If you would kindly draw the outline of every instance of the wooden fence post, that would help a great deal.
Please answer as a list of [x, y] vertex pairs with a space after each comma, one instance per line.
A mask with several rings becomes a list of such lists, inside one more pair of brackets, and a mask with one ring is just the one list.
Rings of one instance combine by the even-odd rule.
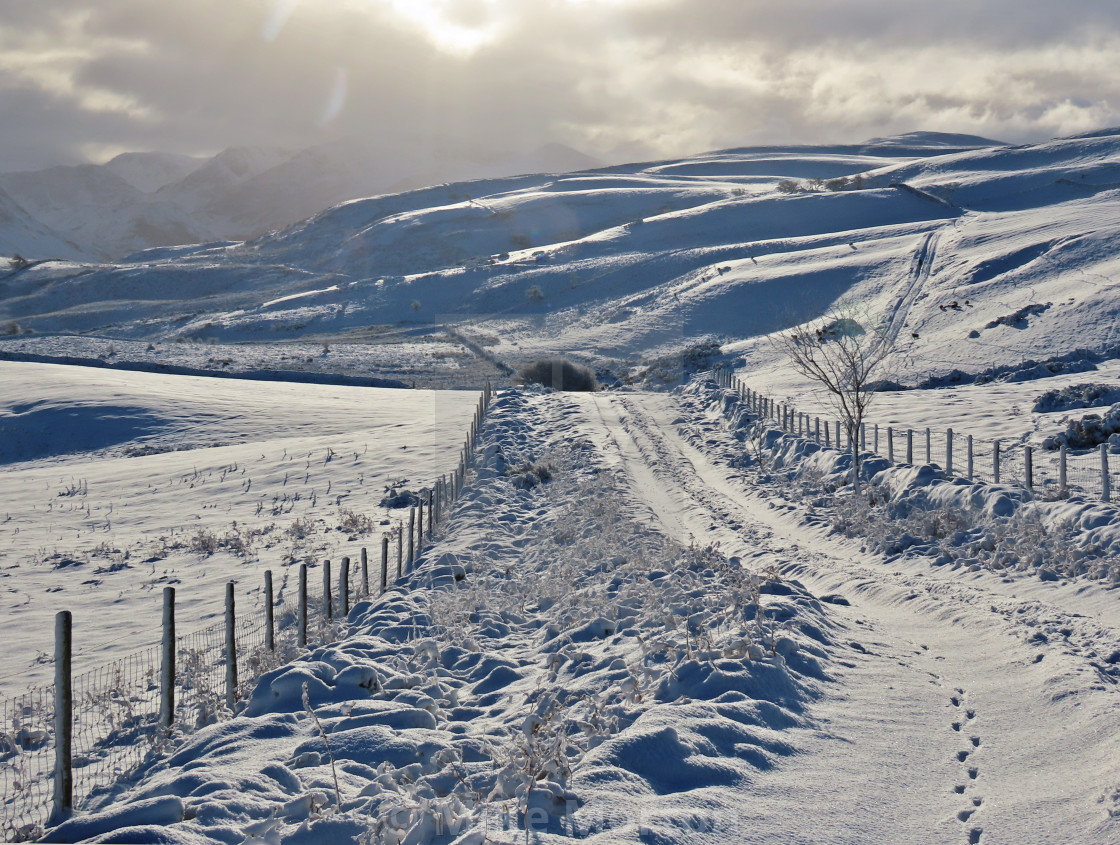
[[999, 484], [1000, 480], [1000, 466], [1001, 448], [999, 439], [998, 440], [993, 441], [993, 483]]
[[72, 616], [70, 611], [59, 611], [55, 618], [55, 753], [53, 803], [52, 820], [61, 821], [71, 813], [73, 806], [72, 749], [73, 704], [71, 663], [72, 653]]
[[951, 428], [946, 429], [946, 465], [945, 470], [948, 476], [953, 476], [953, 432]]
[[894, 463], [894, 448], [893, 427], [887, 427], [887, 434], [888, 461], [892, 466]]
[[913, 465], [913, 433], [912, 429], [907, 429], [906, 456], [906, 465]]
[[350, 557], [343, 557], [340, 573], [339, 592], [341, 611], [343, 618], [348, 618], [350, 607], [349, 601], [350, 561]]
[[841, 424], [838, 419], [835, 423], [835, 431], [836, 445], [837, 449], [842, 449], [843, 447], [841, 436]]
[[1067, 493], [1067, 449], [1066, 444], [1060, 444], [1059, 459], [1059, 493], [1063, 496]]
[[362, 596], [367, 599], [370, 595], [367, 550], [365, 547], [362, 547], [361, 552]]
[[265, 576], [265, 622], [266, 626], [265, 633], [266, 635], [265, 646], [268, 651], [275, 651], [274, 604], [273, 579], [271, 570], [266, 570], [264, 574]]
[[387, 588], [388, 562], [388, 557], [389, 535], [383, 535], [382, 540], [381, 569], [380, 594], [383, 594]]
[[879, 425], [874, 423], [873, 434], [873, 442], [874, 446], [873, 450], [877, 455], [879, 452], [880, 443], [879, 432]]
[[176, 656], [175, 641], [175, 587], [165, 587], [163, 591], [162, 645], [160, 680], [160, 725], [165, 731], [171, 727], [174, 720], [175, 698], [175, 660]]
[[865, 422], [861, 422], [859, 434], [860, 439], [859, 448], [863, 450], [867, 450], [867, 428]]
[[399, 523], [396, 530], [398, 543], [397, 544], [397, 577], [399, 580], [402, 574], [403, 560], [403, 524]]
[[925, 428], [926, 464], [932, 464], [931, 445], [931, 432], [929, 427]]
[[1028, 490], [1033, 490], [1033, 454], [1031, 446], [1027, 445], [1024, 448], [1024, 465], [1026, 481], [1026, 486]]
[[331, 572], [331, 564], [330, 560], [325, 560], [323, 566], [323, 608], [325, 617], [328, 621], [333, 619], [333, 606], [332, 595]]
[[817, 415], [815, 423], [815, 440], [819, 443], [821, 439], [821, 432], [820, 419]]
[[967, 436], [967, 477], [969, 481], [972, 481], [974, 477], [974, 464], [973, 441], [973, 437], [971, 434]]
[[1106, 443], [1101, 443], [1100, 448], [1101, 476], [1101, 488], [1102, 486], [1101, 500], [1107, 502], [1111, 502], [1111, 490], [1108, 453], [1108, 448]]
[[307, 605], [308, 601], [307, 564], [301, 564], [299, 570], [297, 624], [297, 647], [304, 648], [307, 644]]
[[424, 493], [422, 490], [419, 495], [419, 502], [417, 506], [417, 517], [418, 519], [416, 529], [416, 560], [423, 554], [424, 540]]
[[226, 589], [225, 613], [226, 705], [232, 712], [235, 708], [237, 697], [237, 664], [234, 585], [234, 581], [228, 581]]
[[410, 514], [408, 534], [408, 549], [407, 562], [410, 571], [413, 565], [415, 552], [415, 533], [416, 509], [414, 505], [410, 510]]
[[434, 530], [433, 516], [435, 513], [435, 489], [434, 485], [428, 489], [427, 499], [428, 511], [428, 520], [427, 529], [428, 537], [432, 539]]

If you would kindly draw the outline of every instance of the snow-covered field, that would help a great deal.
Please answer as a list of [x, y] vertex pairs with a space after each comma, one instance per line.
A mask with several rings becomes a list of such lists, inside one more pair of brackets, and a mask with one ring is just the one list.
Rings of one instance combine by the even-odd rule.
[[[849, 457], [761, 424], [736, 397], [702, 378], [677, 391], [651, 390], [718, 363], [764, 395], [824, 415], [828, 400], [788, 365], [768, 334], [852, 301], [896, 343], [895, 390], [876, 395], [870, 422], [1034, 448], [1078, 425], [1105, 440], [1120, 380], [1117, 285], [1120, 135], [1110, 132], [1025, 147], [922, 134], [849, 148], [731, 150], [674, 162], [449, 185], [346, 203], [253, 242], [153, 250], [112, 266], [48, 262], [0, 275], [0, 539], [1, 630], [0, 691], [50, 680], [51, 615], [62, 606], [74, 610], [79, 669], [156, 640], [160, 586], [176, 583], [185, 618], [211, 622], [231, 576], [250, 604], [259, 600], [260, 571], [356, 554], [400, 518], [379, 504], [389, 486], [422, 487], [453, 468], [478, 395], [474, 390], [402, 390], [373, 384], [479, 388], [538, 355], [565, 355], [591, 365], [610, 389], [592, 395], [505, 389], [487, 418], [470, 484], [418, 570], [383, 598], [354, 608], [346, 636], [262, 677], [243, 712], [159, 753], [53, 833], [54, 838], [203, 843], [591, 841], [814, 843], [1120, 843], [1120, 608], [1120, 511], [1079, 490], [1059, 500], [867, 457], [861, 495], [845, 483]], [[1099, 459], [1094, 445], [1070, 447], [1075, 467]]]
[[[74, 613], [77, 672], [159, 639], [161, 587], [175, 584], [182, 617], [200, 628], [221, 616], [225, 582], [233, 578], [248, 601], [258, 602], [263, 570], [273, 569], [278, 588], [294, 564], [357, 555], [361, 546], [380, 547], [380, 534], [399, 521], [401, 511], [380, 507], [388, 485], [420, 490], [454, 468], [478, 395], [471, 391], [420, 391], [172, 376], [33, 363], [0, 363], [4, 391], [0, 403], [0, 581], [3, 612], [0, 633], [8, 646], [0, 652], [0, 692], [16, 693], [26, 685], [52, 681], [53, 615], [62, 607]], [[370, 520], [363, 533], [340, 530], [350, 512]]]
[[53, 831], [56, 841], [102, 836], [102, 841], [229, 842], [522, 842], [585, 838], [600, 842], [1106, 842], [1118, 840], [1117, 694], [1120, 617], [1112, 584], [1080, 577], [1056, 582], [979, 567], [933, 567], [922, 553], [886, 558], [830, 530], [831, 500], [806, 502], [805, 485], [750, 460], [711, 383], [675, 395], [636, 393], [585, 395], [510, 391], [496, 401], [482, 436], [478, 472], [421, 569], [382, 600], [353, 609], [348, 637], [264, 676], [242, 716], [200, 731], [170, 756], [152, 759], [120, 796]]

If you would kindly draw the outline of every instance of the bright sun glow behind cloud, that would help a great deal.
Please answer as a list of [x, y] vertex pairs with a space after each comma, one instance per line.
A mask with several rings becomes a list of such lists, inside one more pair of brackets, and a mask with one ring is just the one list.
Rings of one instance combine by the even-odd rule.
[[462, 55], [467, 55], [498, 39], [502, 31], [500, 3], [495, 0], [388, 0], [388, 4], [398, 16], [418, 27], [433, 44], [445, 52]]

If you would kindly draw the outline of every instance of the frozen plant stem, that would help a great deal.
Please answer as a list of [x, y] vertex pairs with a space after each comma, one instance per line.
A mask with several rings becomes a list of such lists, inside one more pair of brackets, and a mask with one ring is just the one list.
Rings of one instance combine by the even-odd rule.
[[303, 691], [302, 696], [304, 707], [313, 720], [322, 739], [326, 748], [330, 762], [336, 797], [336, 806], [341, 812], [342, 800], [337, 775], [336, 764], [332, 749], [327, 735], [309, 701], [308, 685], [305, 681], [303, 685]]

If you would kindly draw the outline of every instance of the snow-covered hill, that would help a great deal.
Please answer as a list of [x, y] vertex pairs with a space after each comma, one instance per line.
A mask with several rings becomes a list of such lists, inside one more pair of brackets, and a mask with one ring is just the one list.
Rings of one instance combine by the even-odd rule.
[[6, 190], [60, 237], [74, 242], [78, 250], [52, 252], [17, 226], [0, 221], [0, 248], [11, 242], [13, 252], [32, 258], [77, 257], [98, 260], [119, 260], [139, 250], [220, 240], [241, 240], [285, 227], [337, 203], [356, 198], [414, 189], [443, 182], [523, 173], [562, 172], [599, 166], [593, 159], [561, 144], [551, 144], [526, 154], [512, 155], [494, 151], [471, 151], [422, 145], [375, 156], [362, 144], [351, 141], [328, 144], [296, 152], [270, 147], [230, 148], [208, 159], [161, 153], [124, 153], [103, 165], [50, 168], [42, 171], [0, 174], [0, 189]]
[[80, 248], [62, 239], [47, 226], [36, 219], [7, 194], [0, 189], [0, 254], [12, 256], [49, 256], [53, 258], [79, 259], [83, 256]]
[[1104, 354], [1120, 341], [1113, 281], [1120, 230], [1120, 196], [1112, 180], [1120, 164], [1120, 134], [1104, 133], [1021, 147], [985, 146], [982, 138], [917, 133], [853, 147], [755, 148], [723, 151], [684, 159], [558, 175], [481, 179], [342, 203], [277, 233], [246, 242], [148, 251], [120, 264], [91, 267], [43, 265], [21, 275], [0, 300], [0, 319], [15, 320], [39, 333], [95, 331], [117, 337], [251, 341], [368, 334], [371, 326], [405, 326], [422, 334], [450, 323], [487, 341], [490, 354], [514, 364], [534, 354], [571, 353], [621, 376], [642, 360], [653, 361], [715, 338], [750, 366], [778, 378], [765, 334], [815, 315], [840, 299], [858, 300], [906, 345], [910, 381], [1067, 354], [1077, 347]]

